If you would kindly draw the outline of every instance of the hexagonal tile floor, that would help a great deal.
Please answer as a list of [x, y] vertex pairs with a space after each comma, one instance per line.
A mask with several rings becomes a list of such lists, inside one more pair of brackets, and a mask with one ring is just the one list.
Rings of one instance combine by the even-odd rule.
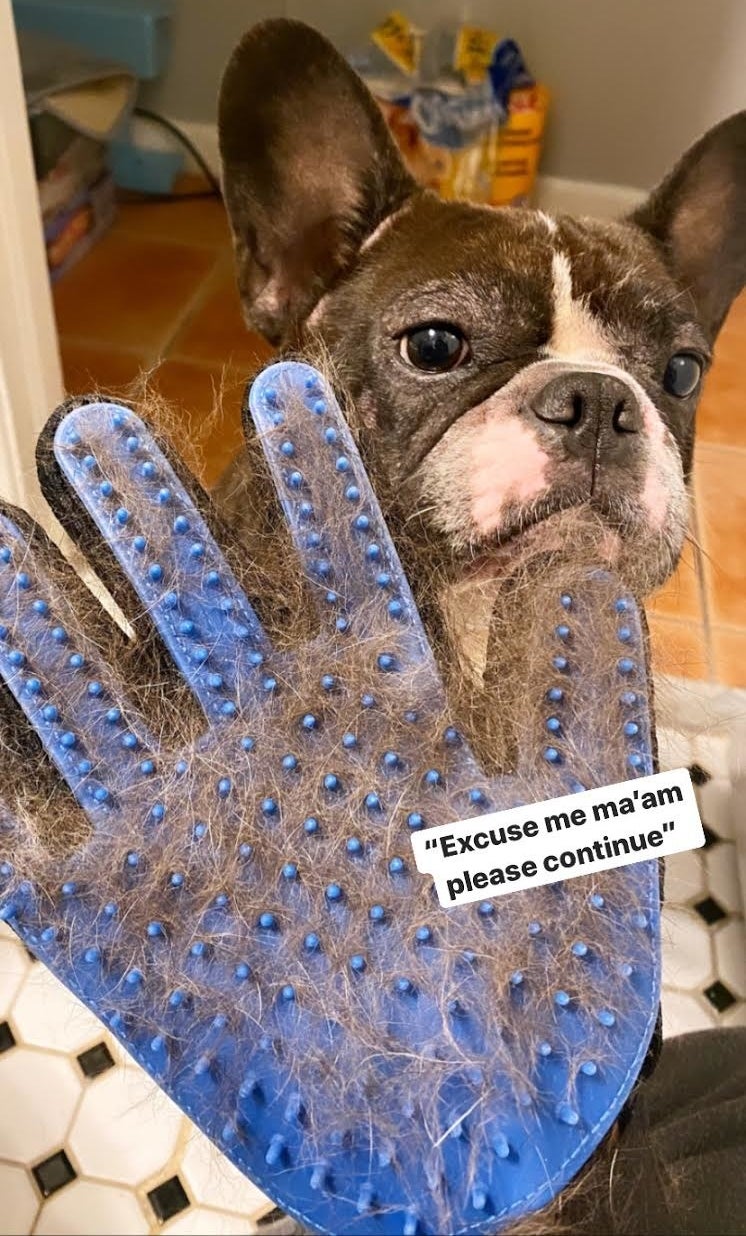
[[[73, 1236], [132, 1236], [160, 1232], [173, 1236], [231, 1236], [283, 1230], [272, 1203], [234, 1168], [155, 1086], [81, 1005], [33, 959], [4, 925], [0, 926], [0, 1236], [51, 1236], [62, 1231]], [[735, 840], [746, 833], [733, 784], [732, 716], [746, 714], [746, 696], [689, 682], [658, 686], [659, 739], [662, 767], [691, 767], [705, 829], [706, 847], [667, 859], [663, 941], [664, 963], [663, 1017], [666, 1036], [718, 1025], [746, 1024], [746, 939]]]

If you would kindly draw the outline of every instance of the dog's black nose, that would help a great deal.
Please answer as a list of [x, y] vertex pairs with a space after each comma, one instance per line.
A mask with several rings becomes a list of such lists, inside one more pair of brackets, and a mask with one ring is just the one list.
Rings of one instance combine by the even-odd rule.
[[630, 386], [614, 376], [592, 371], [576, 371], [562, 374], [549, 380], [530, 402], [530, 408], [536, 417], [545, 423], [581, 431], [590, 430], [600, 437], [606, 438], [611, 430], [612, 435], [638, 434], [643, 428], [642, 412], [638, 399]]

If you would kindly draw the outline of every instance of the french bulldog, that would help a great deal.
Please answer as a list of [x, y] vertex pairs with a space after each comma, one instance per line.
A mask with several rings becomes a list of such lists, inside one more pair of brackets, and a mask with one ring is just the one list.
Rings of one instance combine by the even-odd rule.
[[[589, 527], [596, 553], [644, 596], [673, 573], [685, 541], [696, 409], [718, 331], [746, 276], [746, 111], [723, 121], [698, 141], [632, 216], [613, 222], [441, 200], [409, 175], [374, 99], [344, 59], [322, 35], [298, 21], [270, 20], [248, 30], [226, 68], [219, 98], [219, 131], [224, 193], [233, 235], [238, 286], [246, 322], [285, 351], [324, 357], [342, 392], [350, 420], [430, 628], [445, 629], [458, 681], [477, 680], [490, 710], [498, 683], [520, 692], [516, 641], [494, 638], [495, 616], [510, 608], [502, 583], [518, 563], [568, 544], [573, 553]], [[221, 482], [216, 499], [239, 536], [250, 534], [255, 517], [243, 459]]]

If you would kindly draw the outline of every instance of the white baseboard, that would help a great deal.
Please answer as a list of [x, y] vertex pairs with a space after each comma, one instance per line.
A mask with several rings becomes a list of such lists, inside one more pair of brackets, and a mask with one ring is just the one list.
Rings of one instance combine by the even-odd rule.
[[[220, 172], [220, 162], [217, 127], [214, 123], [183, 120], [168, 116], [169, 121], [175, 125], [196, 148], [214, 173], [219, 176]], [[133, 122], [131, 133], [136, 145], [145, 149], [166, 150], [177, 150], [181, 148], [174, 137], [162, 127], [144, 118], [136, 117]], [[196, 166], [187, 154], [187, 171], [195, 170]]]
[[635, 187], [608, 183], [576, 180], [562, 177], [539, 176], [534, 195], [534, 205], [552, 214], [567, 214], [591, 216], [605, 220], [618, 219], [634, 210], [647, 196], [645, 191]]
[[[603, 219], [619, 218], [636, 208], [646, 196], [645, 191], [631, 186], [579, 180], [553, 176], [539, 176], [534, 196], [536, 206], [553, 214], [563, 214], [588, 215]], [[217, 127], [212, 123], [172, 120], [196, 147], [213, 171], [219, 174], [220, 166]], [[153, 126], [148, 126], [148, 136], [153, 137]], [[166, 138], [171, 148], [173, 142], [166, 134]]]

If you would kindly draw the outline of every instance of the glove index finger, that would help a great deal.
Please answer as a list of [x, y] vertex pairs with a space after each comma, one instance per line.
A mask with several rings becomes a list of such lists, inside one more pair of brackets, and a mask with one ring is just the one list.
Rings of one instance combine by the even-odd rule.
[[362, 639], [372, 634], [391, 635], [392, 641], [405, 650], [409, 661], [429, 661], [432, 656], [408, 583], [378, 503], [355, 444], [331, 387], [318, 371], [306, 363], [286, 361], [264, 369], [250, 389], [249, 406], [298, 554], [315, 595], [323, 624]]

